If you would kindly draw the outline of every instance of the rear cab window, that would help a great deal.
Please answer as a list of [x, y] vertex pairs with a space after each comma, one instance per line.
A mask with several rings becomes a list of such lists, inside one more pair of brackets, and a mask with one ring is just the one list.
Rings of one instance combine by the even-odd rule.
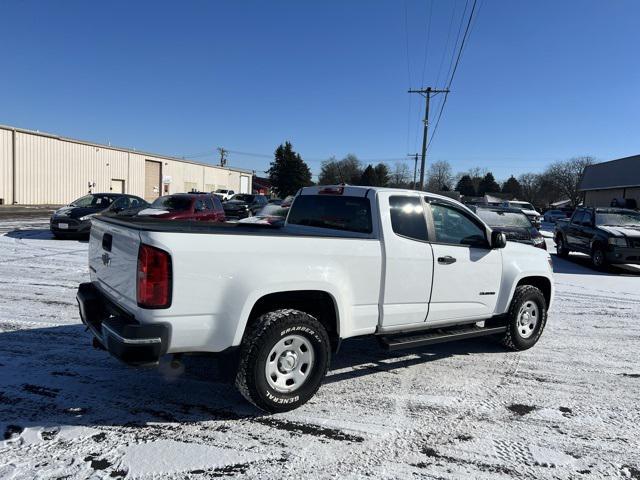
[[369, 198], [352, 196], [334, 195], [300, 195], [295, 200], [290, 210], [287, 220], [288, 224], [358, 233], [369, 234], [373, 231], [371, 204]]

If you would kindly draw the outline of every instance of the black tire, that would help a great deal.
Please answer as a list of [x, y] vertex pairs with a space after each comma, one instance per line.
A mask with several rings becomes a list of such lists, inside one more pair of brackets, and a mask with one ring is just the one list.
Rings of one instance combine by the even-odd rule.
[[606, 257], [604, 248], [599, 244], [595, 244], [592, 249], [591, 254], [591, 262], [594, 269], [600, 270], [604, 270], [608, 267], [608, 263]]
[[[260, 409], [273, 413], [288, 411], [296, 408], [307, 402], [318, 390], [329, 366], [331, 349], [329, 337], [324, 327], [317, 319], [301, 311], [290, 309], [283, 309], [267, 313], [258, 318], [243, 340], [240, 351], [240, 359], [235, 382], [236, 387], [246, 399]], [[272, 351], [280, 341], [291, 335], [304, 338], [313, 351], [312, 361], [302, 383], [291, 392], [278, 391], [271, 385], [266, 372], [267, 362]], [[280, 361], [271, 355], [273, 361]]]
[[[528, 349], [535, 345], [539, 339], [544, 329], [547, 319], [547, 304], [543, 293], [536, 287], [529, 285], [521, 285], [516, 288], [511, 304], [507, 313], [507, 330], [502, 339], [502, 344], [509, 349], [519, 351]], [[536, 323], [534, 328], [528, 336], [522, 334], [520, 320], [520, 312], [526, 305], [531, 303], [535, 304], [537, 308]]]
[[558, 235], [555, 241], [556, 243], [556, 252], [558, 257], [564, 258], [568, 257], [569, 253], [569, 249], [567, 248], [566, 243], [563, 238], [562, 235]]

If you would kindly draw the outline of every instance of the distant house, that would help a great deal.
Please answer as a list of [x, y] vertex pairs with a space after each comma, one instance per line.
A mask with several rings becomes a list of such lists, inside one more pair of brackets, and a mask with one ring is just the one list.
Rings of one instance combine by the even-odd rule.
[[584, 195], [584, 206], [606, 207], [611, 206], [612, 201], [617, 200], [622, 204], [628, 199], [627, 203], [634, 203], [640, 206], [640, 155], [627, 157], [587, 166], [583, 174], [579, 189]]
[[253, 175], [253, 192], [256, 194], [260, 194], [270, 196], [272, 192], [272, 186], [271, 182], [268, 178], [260, 177]]

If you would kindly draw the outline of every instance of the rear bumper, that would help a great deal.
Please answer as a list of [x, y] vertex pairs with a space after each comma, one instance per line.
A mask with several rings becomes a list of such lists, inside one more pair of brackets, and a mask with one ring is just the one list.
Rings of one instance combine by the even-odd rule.
[[[58, 234], [75, 235], [84, 235], [89, 234], [91, 227], [91, 220], [80, 221], [76, 219], [52, 218], [50, 221], [50, 230], [54, 233]], [[60, 228], [59, 225], [60, 223], [68, 225], [66, 228]]]
[[92, 283], [83, 283], [79, 285], [76, 298], [78, 302], [82, 322], [89, 328], [96, 339], [110, 354], [127, 364], [138, 366], [157, 363], [160, 357], [166, 353], [168, 349], [170, 334], [170, 327], [166, 324], [141, 325], [130, 315], [120, 309], [106, 298]]

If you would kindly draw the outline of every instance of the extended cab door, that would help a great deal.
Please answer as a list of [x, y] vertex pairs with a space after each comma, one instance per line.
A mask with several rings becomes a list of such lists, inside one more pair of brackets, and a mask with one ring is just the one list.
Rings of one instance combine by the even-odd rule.
[[585, 217], [585, 212], [581, 210], [577, 210], [573, 215], [567, 227], [566, 232], [566, 239], [567, 243], [571, 248], [576, 249], [582, 249], [582, 242], [580, 238], [583, 220]]
[[434, 258], [433, 285], [427, 323], [445, 323], [450, 321], [487, 318], [493, 315], [500, 286], [502, 271], [502, 254], [500, 250], [490, 248], [490, 240], [487, 236], [487, 230], [483, 223], [465, 209], [448, 201], [426, 197], [428, 205], [428, 218], [431, 224], [430, 235]]
[[418, 193], [386, 193], [379, 193], [378, 198], [382, 229], [384, 278], [382, 288], [381, 324], [383, 328], [420, 323], [425, 323], [427, 316], [431, 292], [433, 269], [433, 253], [428, 238], [424, 205]]

